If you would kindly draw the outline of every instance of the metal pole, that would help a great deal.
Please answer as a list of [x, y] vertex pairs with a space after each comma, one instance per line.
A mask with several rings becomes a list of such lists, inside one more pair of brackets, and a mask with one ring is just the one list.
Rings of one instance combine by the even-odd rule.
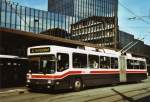
[[119, 52], [123, 52], [121, 51], [125, 50], [125, 48], [126, 48], [135, 42], [133, 41], [129, 43], [120, 50]]
[[137, 41], [132, 45], [121, 53], [122, 54], [126, 53], [126, 52], [134, 46], [139, 43], [139, 40], [143, 40], [145, 38], [141, 38], [143, 39], [140, 39]]

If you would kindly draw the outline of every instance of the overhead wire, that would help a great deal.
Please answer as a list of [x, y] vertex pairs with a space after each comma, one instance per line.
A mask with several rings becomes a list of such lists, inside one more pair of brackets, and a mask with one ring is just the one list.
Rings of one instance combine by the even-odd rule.
[[[125, 9], [130, 13], [136, 17], [130, 18], [132, 19], [136, 19], [137, 18], [143, 22], [147, 24], [150, 24], [150, 22], [147, 21], [142, 18], [144, 16], [139, 16], [137, 15], [131, 10], [123, 4], [120, 2], [119, 1], [119, 5]], [[134, 41], [132, 41], [122, 48], [120, 51], [122, 54], [126, 52], [138, 43], [139, 43], [139, 42], [140, 39], [141, 41], [144, 40], [144, 36], [143, 39], [141, 36], [141, 40], [139, 37], [137, 40], [139, 41]], [[146, 36], [148, 34], [147, 32]]]
[[126, 6], [120, 2], [119, 1], [120, 6], [124, 8], [130, 13], [136, 17], [134, 18], [137, 18], [143, 22], [147, 24], [150, 24], [150, 22], [147, 21], [142, 18], [142, 16], [139, 16], [136, 14]]
[[[140, 20], [145, 23], [149, 25], [150, 25], [150, 22], [147, 21], [142, 18], [144, 16], [139, 16], [136, 14], [130, 9], [126, 6], [124, 5], [126, 4], [124, 4], [119, 1], [119, 5], [125, 9], [130, 13], [136, 17], [132, 17], [134, 18], [138, 18], [138, 20]], [[148, 33], [145, 35], [146, 36], [150, 33]], [[150, 16], [150, 15], [149, 14], [149, 16]], [[136, 27], [136, 26], [135, 25], [135, 27]], [[141, 36], [141, 38], [142, 38], [142, 37]], [[144, 37], [144, 38], [145, 38], [146, 37]]]

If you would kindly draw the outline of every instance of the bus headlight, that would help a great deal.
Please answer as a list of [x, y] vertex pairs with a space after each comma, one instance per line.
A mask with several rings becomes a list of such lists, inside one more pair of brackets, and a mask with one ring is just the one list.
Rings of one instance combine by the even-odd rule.
[[31, 82], [30, 79], [27, 79], [27, 83], [30, 83]]
[[51, 84], [53, 82], [50, 80], [48, 80], [48, 84]]

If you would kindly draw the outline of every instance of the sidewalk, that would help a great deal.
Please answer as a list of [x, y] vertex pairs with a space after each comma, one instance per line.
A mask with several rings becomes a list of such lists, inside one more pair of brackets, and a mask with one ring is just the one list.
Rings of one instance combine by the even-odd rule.
[[13, 88], [4, 88], [0, 89], [0, 95], [3, 94], [7, 94], [14, 93], [19, 94], [27, 92], [27, 88], [25, 87], [15, 87]]

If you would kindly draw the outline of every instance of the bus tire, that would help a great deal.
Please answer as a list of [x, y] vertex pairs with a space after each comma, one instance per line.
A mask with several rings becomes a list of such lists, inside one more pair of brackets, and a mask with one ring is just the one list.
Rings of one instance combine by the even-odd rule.
[[81, 79], [75, 79], [73, 86], [74, 91], [76, 91], [76, 92], [81, 90], [82, 88], [82, 83]]

